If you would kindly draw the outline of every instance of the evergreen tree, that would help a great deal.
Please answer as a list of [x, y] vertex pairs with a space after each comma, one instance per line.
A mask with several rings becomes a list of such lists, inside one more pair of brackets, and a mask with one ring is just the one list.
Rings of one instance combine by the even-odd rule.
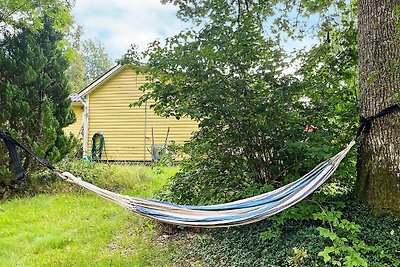
[[[41, 155], [54, 162], [60, 160], [69, 151], [70, 139], [64, 134], [62, 129], [74, 120], [74, 116], [70, 106], [68, 81], [65, 75], [65, 71], [68, 67], [68, 62], [60, 45], [64, 35], [55, 29], [53, 20], [47, 16], [42, 17], [43, 29], [37, 30], [22, 26], [19, 32], [4, 32], [0, 47], [0, 105], [2, 109], [0, 116], [0, 127], [9, 130], [17, 139], [31, 147]], [[12, 183], [11, 166], [4, 145], [0, 144], [0, 189], [3, 194]], [[25, 171], [33, 171], [36, 164], [29, 159], [26, 155], [23, 159]]]

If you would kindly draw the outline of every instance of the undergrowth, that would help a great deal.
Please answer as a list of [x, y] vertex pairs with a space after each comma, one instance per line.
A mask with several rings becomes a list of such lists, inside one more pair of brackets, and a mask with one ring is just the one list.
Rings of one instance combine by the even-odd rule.
[[[168, 178], [178, 171], [178, 167], [159, 167], [155, 170], [149, 167], [141, 166], [115, 165], [100, 163], [89, 162], [78, 160], [73, 161], [65, 161], [57, 165], [57, 169], [70, 172], [76, 176], [81, 178], [86, 181], [102, 188], [116, 192], [122, 192], [126, 194], [138, 195], [139, 194], [145, 197], [149, 197], [155, 192], [149, 189], [154, 187], [161, 188], [166, 182]], [[47, 170], [36, 173], [32, 175], [31, 184], [25, 193], [31, 195], [41, 193], [84, 192], [86, 190], [67, 182], [61, 179]]]
[[338, 198], [313, 201], [304, 202], [276, 216], [254, 224], [226, 229], [219, 229], [204, 231], [197, 233], [185, 228], [187, 246], [174, 256], [179, 266], [197, 266], [190, 263], [195, 262], [201, 262], [201, 266], [303, 266], [400, 266], [400, 217], [378, 213], [348, 196]]

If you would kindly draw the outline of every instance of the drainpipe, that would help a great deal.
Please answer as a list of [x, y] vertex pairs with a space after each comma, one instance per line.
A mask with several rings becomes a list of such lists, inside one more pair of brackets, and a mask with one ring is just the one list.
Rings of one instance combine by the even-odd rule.
[[80, 98], [83, 104], [83, 119], [82, 117], [83, 123], [83, 159], [87, 159], [89, 155], [88, 155], [87, 151], [88, 137], [88, 132], [89, 114], [89, 98], [87, 94], [84, 99], [81, 95]]

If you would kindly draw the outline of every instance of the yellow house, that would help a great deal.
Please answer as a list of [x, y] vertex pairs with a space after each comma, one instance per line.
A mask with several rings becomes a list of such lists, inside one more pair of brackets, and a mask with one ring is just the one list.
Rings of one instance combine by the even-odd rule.
[[178, 121], [174, 118], [165, 118], [155, 115], [149, 104], [145, 104], [140, 107], [128, 107], [131, 103], [136, 101], [144, 93], [138, 89], [143, 84], [147, 82], [145, 75], [137, 74], [131, 67], [116, 65], [77, 94], [71, 94], [72, 106], [77, 118], [76, 122], [63, 130], [82, 138], [83, 144], [83, 156], [91, 156], [92, 140], [93, 135], [99, 132], [103, 134], [105, 143], [102, 158], [114, 161], [152, 161], [151, 147], [163, 146], [173, 141], [178, 144], [182, 144], [190, 138], [193, 132], [197, 130], [197, 123], [187, 118], [182, 118]]
[[72, 109], [76, 116], [76, 121], [65, 128], [64, 127], [64, 131], [67, 133], [71, 133], [77, 137], [82, 137], [83, 131], [83, 119], [82, 121], [84, 109], [83, 103], [84, 99], [80, 99], [82, 98], [77, 94], [72, 94], [71, 93], [70, 98], [72, 102]]

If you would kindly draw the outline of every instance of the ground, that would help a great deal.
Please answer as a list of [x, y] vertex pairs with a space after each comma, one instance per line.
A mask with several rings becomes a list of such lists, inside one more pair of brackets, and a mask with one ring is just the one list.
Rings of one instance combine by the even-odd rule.
[[[363, 264], [368, 260], [368, 266], [400, 266], [400, 217], [377, 212], [351, 198], [351, 194], [332, 197], [314, 195], [314, 199], [309, 199], [268, 220], [246, 226], [211, 230], [168, 226], [130, 212], [74, 185], [49, 177], [49, 173], [44, 173], [37, 176], [33, 183], [35, 192], [41, 193], [0, 202], [0, 266], [171, 266], [175, 267], [220, 266], [240, 267], [257, 266], [328, 266], [320, 254], [327, 248], [332, 250], [331, 256], [344, 266], [367, 266], [358, 263], [361, 256]], [[133, 166], [118, 166], [88, 163], [80, 161], [59, 166], [60, 169], [67, 170], [103, 188], [129, 195], [151, 198], [159, 190], [178, 169], [174, 168], [157, 168]], [[335, 243], [325, 235], [320, 234], [321, 227], [325, 227], [330, 237], [340, 241]], [[353, 255], [352, 265], [343, 264]], [[314, 215], [324, 214], [323, 222]], [[335, 220], [343, 223], [335, 226]]]
[[[0, 261], [3, 266], [171, 266], [172, 262], [169, 256], [174, 249], [174, 245], [165, 238], [158, 236], [155, 229], [156, 225], [152, 220], [138, 216], [93, 194], [71, 190], [57, 190], [60, 192], [53, 194], [40, 194], [33, 197], [26, 197], [0, 202]], [[172, 169], [162, 172], [150, 168], [138, 167], [113, 167], [116, 171], [115, 177], [121, 181], [126, 180], [123, 193], [148, 197], [155, 193], [177, 169]]]

